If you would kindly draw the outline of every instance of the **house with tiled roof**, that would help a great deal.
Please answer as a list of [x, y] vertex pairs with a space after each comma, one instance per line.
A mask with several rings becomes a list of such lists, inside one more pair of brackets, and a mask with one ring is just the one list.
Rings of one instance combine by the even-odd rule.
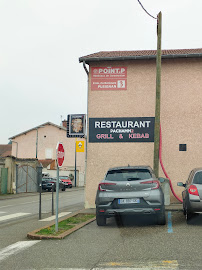
[[[156, 91], [156, 50], [133, 51], [103, 51], [90, 54], [79, 58], [79, 62], [83, 64], [88, 80], [88, 138], [87, 153], [88, 157], [86, 179], [86, 207], [95, 207], [94, 200], [98, 184], [110, 167], [134, 165], [149, 165], [153, 168], [154, 148], [154, 126]], [[190, 172], [193, 168], [201, 166], [202, 154], [202, 142], [201, 138], [202, 130], [202, 48], [195, 49], [176, 49], [162, 50], [161, 87], [161, 107], [162, 151], [162, 162], [172, 182], [176, 193], [180, 198], [182, 189], [176, 185], [178, 181], [186, 181]], [[159, 176], [165, 177], [163, 171], [159, 165]], [[171, 201], [176, 202], [175, 197], [170, 193]]]
[[[64, 162], [60, 170], [60, 175], [69, 176], [69, 174], [74, 175], [75, 171], [75, 145], [76, 139], [85, 142], [84, 136], [73, 136], [68, 134], [69, 123], [64, 120], [62, 125], [57, 125], [53, 123], [47, 122], [37, 126], [21, 132], [9, 138], [12, 143], [12, 156], [13, 156], [19, 159], [37, 159], [43, 167], [43, 172], [48, 172], [51, 177], [56, 177], [57, 173], [56, 160], [56, 147], [58, 142], [62, 142], [65, 150], [65, 157]], [[85, 152], [80, 152], [82, 153], [77, 153], [77, 177], [76, 186], [84, 186], [85, 164]], [[75, 183], [73, 180], [73, 186]]]

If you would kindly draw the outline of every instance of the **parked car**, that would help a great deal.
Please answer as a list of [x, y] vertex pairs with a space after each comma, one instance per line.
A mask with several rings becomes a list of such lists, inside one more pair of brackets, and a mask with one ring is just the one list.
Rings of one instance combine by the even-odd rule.
[[189, 223], [189, 222], [193, 216], [197, 213], [202, 213], [202, 168], [196, 168], [191, 171], [187, 180], [186, 183], [180, 182], [177, 183], [178, 186], [180, 186], [184, 187], [184, 191], [182, 192], [183, 206], [183, 211], [186, 218], [187, 223]]
[[[42, 178], [42, 190], [46, 190], [51, 191], [53, 187], [53, 191], [56, 191], [56, 179], [52, 178]], [[64, 183], [63, 182], [59, 180], [59, 189], [62, 189], [60, 190], [65, 191], [66, 187]]]
[[72, 188], [72, 182], [68, 176], [59, 176], [59, 179], [65, 184], [66, 188]]
[[163, 192], [161, 188], [160, 183], [149, 166], [137, 166], [133, 167], [121, 167], [113, 168], [109, 169], [105, 176], [104, 180], [101, 181], [98, 186], [95, 202], [96, 206], [96, 220], [98, 226], [102, 226], [106, 225], [106, 219], [113, 216], [118, 215], [134, 215], [139, 214], [146, 215], [150, 214], [156, 216], [157, 222], [160, 225], [165, 225], [166, 223], [165, 215], [164, 196]]

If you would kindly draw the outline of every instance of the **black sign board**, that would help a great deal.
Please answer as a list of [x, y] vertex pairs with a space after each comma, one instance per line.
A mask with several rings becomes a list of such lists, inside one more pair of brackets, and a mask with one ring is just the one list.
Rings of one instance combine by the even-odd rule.
[[89, 118], [89, 143], [116, 142], [154, 142], [154, 129], [155, 117], [127, 117], [125, 118]]
[[80, 114], [82, 115], [77, 114], [75, 115], [70, 115], [69, 120], [69, 135], [84, 135], [85, 133], [85, 114]]

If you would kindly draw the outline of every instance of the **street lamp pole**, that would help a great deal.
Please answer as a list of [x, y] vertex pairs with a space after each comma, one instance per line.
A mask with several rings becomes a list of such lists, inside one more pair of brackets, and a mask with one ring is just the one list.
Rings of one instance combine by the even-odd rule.
[[36, 137], [36, 158], [37, 160], [37, 156], [38, 146], [38, 126], [36, 129], [37, 132]]

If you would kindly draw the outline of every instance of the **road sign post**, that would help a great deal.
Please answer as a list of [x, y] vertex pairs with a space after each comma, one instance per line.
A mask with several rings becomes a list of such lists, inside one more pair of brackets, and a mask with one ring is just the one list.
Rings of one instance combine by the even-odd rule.
[[59, 167], [62, 167], [62, 165], [64, 161], [64, 148], [62, 143], [60, 142], [59, 141], [56, 148], [56, 152], [57, 168], [57, 174], [56, 191], [56, 218], [55, 227], [55, 231], [58, 232], [58, 212], [59, 196]]
[[77, 165], [76, 164], [77, 152], [84, 152], [84, 141], [78, 140], [76, 138], [75, 147], [75, 186], [76, 188], [77, 174], [76, 169]]
[[75, 181], [75, 188], [76, 186], [77, 177], [76, 170], [76, 166], [77, 168], [76, 161], [76, 152], [77, 154], [76, 147], [76, 142], [75, 145], [75, 171], [74, 175]]

